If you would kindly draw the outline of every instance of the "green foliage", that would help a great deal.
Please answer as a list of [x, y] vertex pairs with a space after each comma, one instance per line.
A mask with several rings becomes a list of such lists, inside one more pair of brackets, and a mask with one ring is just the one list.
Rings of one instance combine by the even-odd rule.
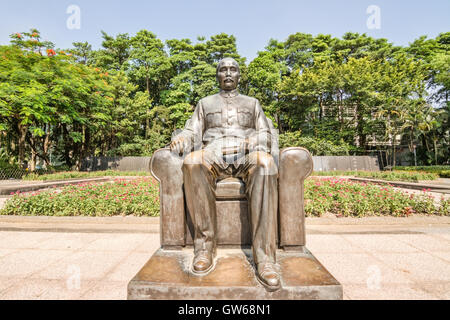
[[398, 166], [393, 168], [395, 169], [393, 170], [402, 171], [416, 171], [432, 173], [439, 175], [439, 177], [446, 178], [450, 178], [450, 166], [416, 166], [418, 167], [412, 166], [404, 166], [402, 167]]
[[439, 176], [443, 178], [450, 178], [450, 170], [443, 170], [439, 172]]
[[439, 205], [434, 204], [434, 197], [424, 192], [417, 194], [399, 191], [388, 185], [382, 187], [370, 184], [354, 182], [345, 179], [312, 177], [312, 178], [305, 180], [305, 211], [307, 216], [320, 216], [326, 213], [330, 213], [340, 216], [351, 216], [358, 217], [378, 215], [408, 216], [412, 214], [422, 214], [450, 215], [448, 200], [442, 198]]
[[363, 154], [367, 151], [384, 151], [390, 159], [386, 165], [396, 165], [397, 144], [407, 145], [411, 153], [415, 145], [419, 164], [445, 164], [450, 157], [449, 140], [450, 121], [449, 85], [449, 32], [442, 33], [434, 39], [420, 38], [406, 47], [398, 47], [384, 39], [375, 39], [364, 34], [348, 33], [339, 38], [329, 35], [291, 34], [285, 42], [272, 39], [249, 65], [238, 53], [235, 36], [223, 33], [196, 39], [171, 39], [164, 42], [149, 30], [141, 30], [134, 35], [124, 34], [112, 35], [102, 32], [102, 47], [95, 51], [88, 42], [76, 42], [69, 50], [59, 50], [49, 41], [43, 41], [37, 29], [26, 32], [12, 34], [10, 46], [0, 46], [0, 144], [9, 161], [18, 167], [28, 165], [33, 172], [39, 165], [49, 168], [56, 164], [63, 164], [69, 168], [79, 169], [83, 158], [89, 155], [151, 155], [156, 149], [168, 145], [174, 130], [183, 128], [199, 100], [219, 90], [215, 77], [217, 62], [224, 57], [233, 57], [241, 64], [240, 92], [259, 98], [265, 113], [280, 131], [280, 146], [304, 146], [316, 155], [338, 155]]
[[0, 147], [0, 170], [7, 170], [18, 169], [18, 164], [13, 161], [13, 159], [10, 159], [6, 150], [6, 149]]
[[284, 133], [279, 135], [279, 143], [280, 149], [287, 147], [303, 147], [310, 151], [311, 154], [315, 156], [330, 155], [349, 155], [350, 151], [353, 151], [355, 148], [346, 143], [342, 141], [341, 144], [335, 144], [334, 142], [323, 139], [308, 136], [306, 137], [302, 136], [300, 131], [295, 132], [290, 132]]

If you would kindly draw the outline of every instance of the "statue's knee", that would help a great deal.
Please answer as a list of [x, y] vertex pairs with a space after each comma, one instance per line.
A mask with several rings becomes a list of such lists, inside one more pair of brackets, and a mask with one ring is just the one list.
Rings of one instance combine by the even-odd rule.
[[200, 150], [198, 151], [191, 152], [184, 160], [183, 163], [183, 170], [190, 169], [203, 165], [204, 161], [203, 152]]
[[265, 172], [272, 175], [277, 173], [277, 167], [273, 158], [270, 154], [263, 152], [258, 151], [256, 155], [256, 167], [261, 169]]

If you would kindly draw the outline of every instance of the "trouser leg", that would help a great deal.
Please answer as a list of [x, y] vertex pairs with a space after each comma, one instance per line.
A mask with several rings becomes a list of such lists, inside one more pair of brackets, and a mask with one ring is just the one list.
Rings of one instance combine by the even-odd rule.
[[214, 191], [215, 187], [215, 179], [207, 154], [201, 150], [192, 152], [184, 161], [183, 168], [184, 185], [187, 205], [194, 228], [194, 252], [196, 253], [200, 250], [215, 251], [216, 239], [216, 210], [215, 195]]
[[275, 263], [277, 228], [277, 208], [278, 201], [277, 178], [277, 169], [275, 164], [271, 155], [263, 152], [255, 152], [249, 155], [249, 160], [247, 165], [248, 173], [246, 177], [246, 185], [249, 202], [252, 232], [252, 241], [253, 255], [255, 263], [268, 262]]

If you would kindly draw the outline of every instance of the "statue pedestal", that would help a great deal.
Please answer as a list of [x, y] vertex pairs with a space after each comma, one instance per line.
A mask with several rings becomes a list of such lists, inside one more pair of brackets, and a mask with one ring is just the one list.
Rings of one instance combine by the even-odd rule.
[[286, 252], [280, 249], [277, 253], [277, 262], [280, 268], [281, 281], [282, 287], [278, 291], [269, 292], [257, 281], [251, 257], [251, 249], [218, 249], [214, 269], [204, 276], [194, 275], [190, 270], [193, 257], [193, 248], [178, 250], [165, 250], [159, 249], [128, 284], [128, 299], [201, 300], [263, 300], [270, 299], [291, 300], [314, 299], [343, 299], [343, 293], [342, 286], [319, 262], [306, 248], [301, 252]]

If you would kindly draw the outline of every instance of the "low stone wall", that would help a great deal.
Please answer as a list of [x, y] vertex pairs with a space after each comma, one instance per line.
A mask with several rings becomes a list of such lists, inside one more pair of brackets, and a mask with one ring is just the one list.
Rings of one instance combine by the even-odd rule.
[[313, 156], [314, 171], [358, 171], [362, 170], [369, 171], [380, 171], [380, 167], [379, 162], [377, 157], [373, 156]]
[[124, 171], [143, 171], [148, 172], [150, 171], [149, 166], [151, 157], [90, 157], [83, 160], [81, 171], [99, 171], [111, 169], [111, 170]]
[[[373, 156], [313, 156], [314, 167], [314, 171], [334, 171], [338, 170], [343, 171], [357, 171], [355, 170], [379, 171], [380, 169], [379, 163], [377, 157]], [[110, 170], [127, 171], [142, 171], [149, 172], [149, 166], [151, 157], [89, 157], [84, 160], [82, 164], [82, 171], [98, 171], [112, 169]]]

